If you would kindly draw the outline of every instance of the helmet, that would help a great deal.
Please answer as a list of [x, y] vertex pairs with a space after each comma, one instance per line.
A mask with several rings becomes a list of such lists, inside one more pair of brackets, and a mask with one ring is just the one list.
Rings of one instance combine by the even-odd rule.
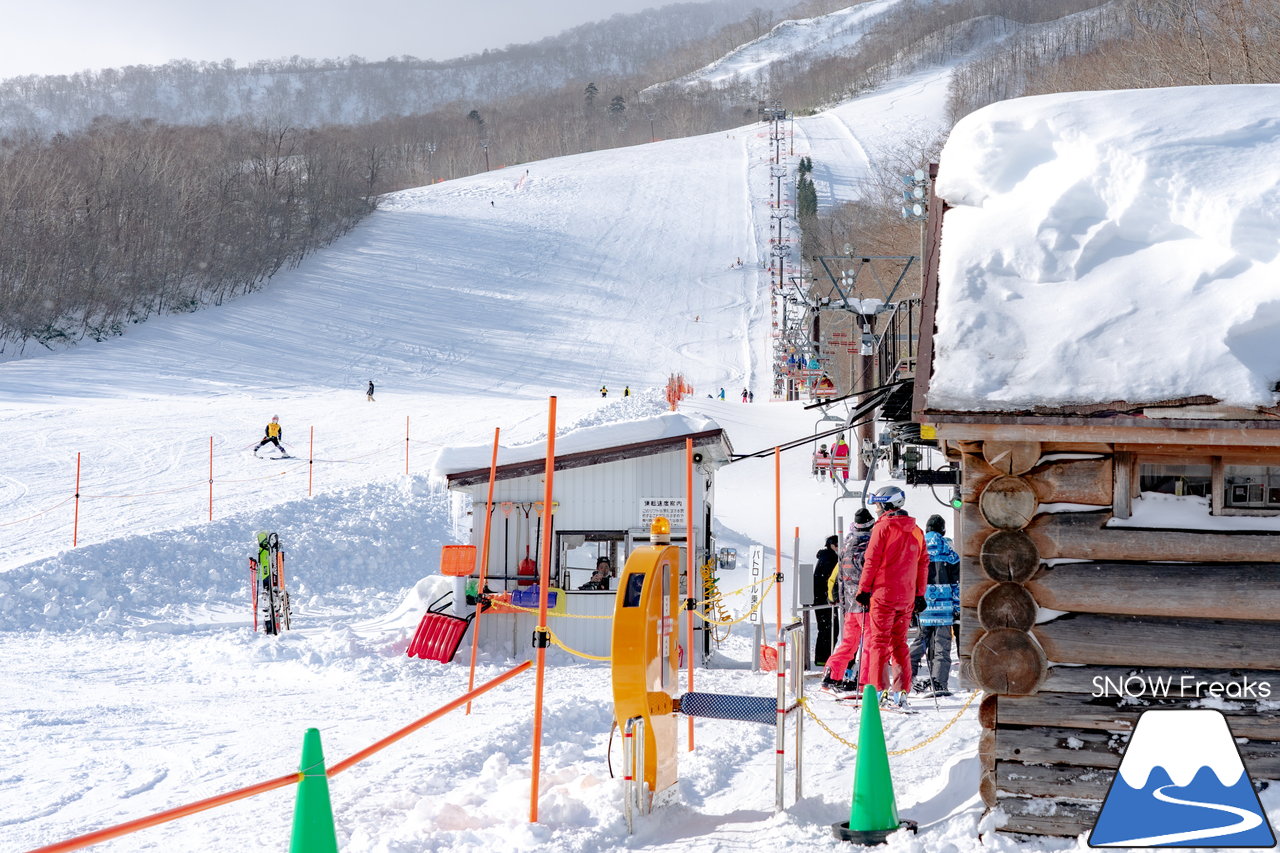
[[272, 421], [275, 422], [279, 420], [279, 416], [277, 415], [273, 415], [272, 417]]
[[880, 505], [887, 509], [898, 509], [904, 506], [906, 498], [905, 492], [898, 486], [883, 486], [868, 498], [868, 502]]

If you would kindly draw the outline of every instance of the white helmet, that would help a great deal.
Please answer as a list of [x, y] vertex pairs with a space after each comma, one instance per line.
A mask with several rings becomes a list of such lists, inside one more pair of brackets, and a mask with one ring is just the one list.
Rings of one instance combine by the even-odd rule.
[[887, 510], [903, 508], [906, 498], [904, 490], [897, 486], [883, 486], [867, 499], [869, 503], [881, 505]]
[[277, 415], [273, 415], [272, 417], [272, 421], [275, 422], [279, 420], [279, 416]]

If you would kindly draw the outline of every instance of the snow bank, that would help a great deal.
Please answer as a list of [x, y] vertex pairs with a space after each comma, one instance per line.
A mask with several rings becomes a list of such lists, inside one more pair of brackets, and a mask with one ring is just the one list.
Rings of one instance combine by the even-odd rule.
[[1280, 365], [1280, 218], [1280, 85], [1239, 85], [1045, 95], [996, 103], [958, 122], [941, 156], [936, 192], [953, 207], [945, 217], [940, 259], [936, 355], [928, 405], [943, 410], [1004, 410], [1110, 401], [1151, 402], [1207, 394], [1228, 405], [1252, 407], [1276, 404]]

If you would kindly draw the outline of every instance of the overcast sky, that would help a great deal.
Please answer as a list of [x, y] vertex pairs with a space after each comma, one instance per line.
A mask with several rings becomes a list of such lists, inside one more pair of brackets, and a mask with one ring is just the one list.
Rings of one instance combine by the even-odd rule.
[[585, 22], [662, 5], [675, 0], [0, 0], [0, 79], [26, 74], [56, 74], [133, 64], [158, 65], [173, 59], [254, 61], [295, 55], [317, 58], [360, 56], [372, 61], [409, 54], [424, 59], [443, 59], [540, 39]]

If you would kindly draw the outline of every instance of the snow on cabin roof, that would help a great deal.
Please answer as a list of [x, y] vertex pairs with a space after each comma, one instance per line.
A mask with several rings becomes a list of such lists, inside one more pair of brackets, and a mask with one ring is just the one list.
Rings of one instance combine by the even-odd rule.
[[[731, 447], [720, 426], [710, 418], [678, 412], [668, 412], [652, 417], [583, 428], [556, 436], [555, 449], [558, 465], [566, 457], [600, 455], [602, 462], [609, 451], [629, 449], [633, 451], [622, 455], [645, 455], [645, 446], [650, 453], [665, 443], [675, 444], [690, 436], [712, 436], [725, 447], [725, 453], [731, 452]], [[491, 444], [447, 447], [440, 452], [433, 469], [434, 476], [456, 482], [465, 474], [482, 470], [486, 481], [493, 451]], [[499, 469], [541, 462], [546, 458], [546, 439], [538, 442], [511, 447], [499, 444], [498, 461]]]
[[1226, 406], [1254, 409], [1277, 404], [1280, 360], [1280, 85], [1238, 85], [1055, 94], [1010, 100], [979, 109], [956, 124], [941, 155], [934, 192], [952, 206], [943, 219], [932, 368], [926, 407], [933, 411], [1011, 411], [1042, 407], [1069, 408], [1120, 400], [1133, 404], [1200, 398]]

